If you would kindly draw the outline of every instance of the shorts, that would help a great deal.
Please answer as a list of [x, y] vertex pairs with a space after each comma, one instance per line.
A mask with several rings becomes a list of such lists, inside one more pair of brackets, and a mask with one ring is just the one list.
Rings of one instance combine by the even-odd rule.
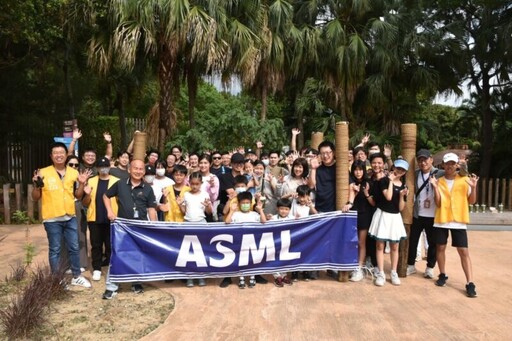
[[436, 244], [444, 245], [447, 244], [449, 230], [451, 234], [452, 244], [453, 247], [457, 247], [468, 248], [468, 244], [467, 229], [451, 229], [434, 227], [433, 239]]

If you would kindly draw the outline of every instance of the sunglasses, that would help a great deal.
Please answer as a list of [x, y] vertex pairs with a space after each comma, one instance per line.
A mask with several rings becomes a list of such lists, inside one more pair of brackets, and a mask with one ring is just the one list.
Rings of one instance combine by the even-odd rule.
[[220, 157], [213, 157], [213, 160], [219, 160], [222, 158]]
[[73, 167], [78, 167], [79, 165], [79, 163], [68, 163], [68, 166]]

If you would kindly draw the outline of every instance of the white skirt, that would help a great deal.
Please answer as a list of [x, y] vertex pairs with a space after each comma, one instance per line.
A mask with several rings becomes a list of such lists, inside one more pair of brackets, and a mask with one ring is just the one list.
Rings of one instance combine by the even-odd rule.
[[399, 242], [400, 240], [408, 238], [406, 232], [403, 222], [402, 217], [400, 213], [391, 213], [385, 212], [378, 208], [377, 209], [373, 216], [371, 224], [368, 232], [369, 236], [379, 241]]

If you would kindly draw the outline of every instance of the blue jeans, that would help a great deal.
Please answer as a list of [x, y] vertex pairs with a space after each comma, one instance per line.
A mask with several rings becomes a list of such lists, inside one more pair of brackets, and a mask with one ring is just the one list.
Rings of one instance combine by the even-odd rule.
[[62, 238], [64, 238], [68, 250], [68, 254], [71, 265], [71, 270], [75, 278], [81, 275], [80, 266], [79, 249], [78, 240], [78, 230], [76, 218], [74, 217], [67, 221], [51, 222], [43, 222], [46, 231], [49, 244], [49, 260], [51, 271], [54, 273], [61, 270], [61, 262], [60, 255]]

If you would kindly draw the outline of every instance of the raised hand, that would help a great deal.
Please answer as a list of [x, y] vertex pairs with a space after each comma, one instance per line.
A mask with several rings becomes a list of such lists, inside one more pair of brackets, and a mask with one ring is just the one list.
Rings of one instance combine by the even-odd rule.
[[310, 165], [312, 169], [317, 169], [320, 165], [319, 161], [317, 160], [319, 159], [315, 157], [310, 160]]
[[85, 169], [81, 171], [78, 176], [78, 182], [82, 184], [85, 184], [89, 178], [92, 174], [92, 170], [90, 169]]
[[300, 134], [302, 132], [297, 128], [293, 128], [292, 131], [292, 135], [296, 136]]
[[263, 149], [264, 145], [261, 141], [256, 141], [256, 145], [257, 149]]
[[112, 140], [111, 134], [108, 132], [104, 132], [103, 134], [104, 140], [108, 143], [110, 143]]
[[385, 144], [384, 147], [384, 154], [388, 160], [391, 156], [392, 152], [392, 145], [388, 144]]
[[471, 174], [466, 181], [473, 189], [476, 188], [479, 178], [477, 175], [473, 174]]
[[80, 130], [77, 128], [73, 130], [72, 138], [73, 140], [77, 140], [81, 138], [82, 136], [81, 130]]
[[362, 137], [361, 142], [361, 144], [365, 145], [369, 142], [370, 138], [371, 135], [368, 133], [367, 133]]

